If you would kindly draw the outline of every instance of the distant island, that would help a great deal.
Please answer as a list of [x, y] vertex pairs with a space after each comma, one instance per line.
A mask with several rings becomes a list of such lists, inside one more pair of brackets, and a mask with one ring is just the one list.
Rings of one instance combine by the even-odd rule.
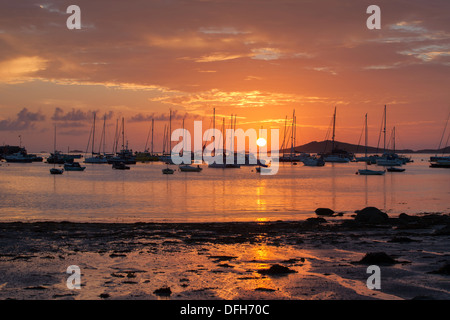
[[[295, 152], [300, 153], [330, 153], [332, 148], [332, 140], [326, 140], [324, 141], [313, 141], [303, 145], [294, 147]], [[357, 145], [343, 142], [335, 141], [335, 148], [346, 151], [350, 153], [365, 153], [366, 149], [364, 145]], [[425, 149], [419, 150], [403, 149], [395, 150], [396, 153], [408, 154], [411, 153], [423, 153], [440, 154], [444, 153], [446, 154], [450, 153], [450, 146], [436, 150], [438, 149]], [[376, 148], [367, 146], [367, 152], [372, 154], [376, 153], [380, 154], [384, 152], [383, 147]], [[291, 153], [291, 148], [280, 149], [280, 154], [284, 152], [285, 153]], [[394, 152], [394, 150], [386, 149], [386, 152]]]

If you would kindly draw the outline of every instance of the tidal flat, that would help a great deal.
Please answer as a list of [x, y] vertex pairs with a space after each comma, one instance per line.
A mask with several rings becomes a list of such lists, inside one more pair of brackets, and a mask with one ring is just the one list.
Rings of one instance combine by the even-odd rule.
[[[120, 223], [22, 222], [0, 223], [0, 299], [50, 300], [59, 299], [95, 300], [100, 299], [134, 299], [195, 300], [199, 299], [336, 300], [379, 299], [387, 300], [410, 299], [450, 299], [450, 215], [441, 213], [421, 213], [413, 216], [404, 214], [377, 224], [362, 222], [352, 217], [318, 217], [297, 221], [191, 223]], [[74, 265], [81, 269], [81, 289], [69, 289], [67, 268]], [[368, 265], [379, 265], [381, 289], [368, 289], [367, 281], [371, 274], [367, 272]]]

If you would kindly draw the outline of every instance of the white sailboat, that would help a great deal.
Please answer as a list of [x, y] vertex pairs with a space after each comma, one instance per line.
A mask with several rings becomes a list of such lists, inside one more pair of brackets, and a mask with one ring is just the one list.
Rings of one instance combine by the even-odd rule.
[[[233, 163], [226, 163], [225, 144], [225, 137], [223, 137], [222, 146], [223, 144], [222, 151], [222, 163], [217, 163], [215, 162], [207, 164], [209, 168], [219, 168], [223, 169], [230, 168], [240, 168], [240, 164], [236, 164], [234, 160]], [[213, 122], [213, 129], [215, 129], [215, 109], [214, 107]], [[225, 119], [223, 119], [223, 128], [222, 132], [225, 132]], [[216, 137], [214, 135], [214, 144], [215, 142]], [[214, 154], [218, 151], [214, 149]]]
[[[95, 127], [96, 113], [94, 113], [93, 123], [92, 134], [92, 148], [91, 157], [85, 157], [84, 163], [97, 164], [106, 164], [107, 162], [107, 158], [104, 156], [100, 154], [96, 154], [94, 151], [95, 137]], [[88, 142], [88, 147], [89, 145], [89, 140]]]
[[345, 152], [341, 152], [344, 150], [337, 150], [335, 147], [335, 134], [336, 114], [336, 108], [335, 106], [333, 118], [332, 133], [332, 145], [331, 154], [324, 155], [324, 161], [327, 162], [342, 163], [346, 163], [350, 162], [351, 158], [350, 160], [351, 155]]
[[325, 160], [324, 162], [323, 157], [306, 157], [308, 158], [304, 158], [302, 161], [305, 167], [306, 166], [324, 166], [325, 164]]
[[[386, 124], [387, 120], [386, 105], [384, 107], [384, 127], [383, 131], [384, 137], [384, 151], [383, 155], [376, 160], [376, 164], [380, 166], [390, 166], [388, 167], [397, 166], [401, 166], [404, 162], [395, 154], [395, 150], [393, 153], [387, 153], [386, 150]], [[394, 150], [395, 148], [395, 126], [393, 130], [394, 138]]]
[[[366, 168], [364, 169], [359, 169], [357, 173], [357, 174], [362, 175], [384, 175], [386, 171], [382, 170], [373, 170], [367, 169], [367, 161], [366, 163]], [[367, 113], [366, 112], [365, 119], [365, 156], [367, 159], [367, 154], [368, 136], [367, 115]]]
[[[62, 169], [60, 169], [56, 168], [56, 164], [54, 161], [54, 167], [50, 169], [50, 173], [53, 174], [63, 174], [64, 170]], [[55, 125], [54, 142], [54, 151], [56, 155], [56, 125]]]

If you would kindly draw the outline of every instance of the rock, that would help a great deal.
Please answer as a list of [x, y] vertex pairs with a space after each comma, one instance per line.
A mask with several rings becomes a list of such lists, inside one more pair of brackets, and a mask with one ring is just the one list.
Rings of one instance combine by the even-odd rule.
[[294, 270], [292, 270], [284, 266], [278, 264], [274, 264], [276, 265], [272, 265], [269, 269], [264, 269], [258, 270], [258, 273], [265, 275], [283, 275], [291, 273], [296, 273], [296, 271]]
[[360, 223], [369, 224], [382, 224], [388, 222], [389, 218], [387, 214], [379, 210], [378, 208], [374, 207], [366, 207], [358, 212], [355, 218], [355, 221]]
[[436, 230], [432, 233], [435, 235], [448, 235], [446, 236], [450, 235], [450, 225], [448, 225], [444, 227]]
[[383, 252], [373, 252], [371, 253], [367, 253], [360, 261], [356, 262], [360, 264], [375, 265], [390, 265], [398, 263], [400, 263], [385, 253]]
[[254, 291], [271, 292], [277, 291], [275, 289], [260, 287], [256, 288], [255, 287]]
[[326, 223], [327, 221], [327, 220], [321, 217], [310, 217], [312, 218], [308, 218], [305, 220], [309, 223], [315, 224]]
[[439, 269], [434, 271], [429, 272], [427, 273], [433, 274], [450, 275], [450, 263], [447, 263]]
[[388, 242], [393, 243], [403, 243], [416, 242], [419, 240], [414, 240], [410, 238], [406, 237], [393, 237], [392, 239], [388, 240]]
[[163, 296], [167, 297], [171, 295], [172, 292], [171, 291], [170, 287], [161, 287], [163, 288], [156, 289], [153, 293], [159, 296]]
[[315, 211], [316, 214], [320, 216], [332, 216], [334, 213], [334, 211], [328, 208], [317, 208]]
[[103, 293], [99, 295], [100, 298], [105, 299], [110, 297], [111, 296], [107, 293]]

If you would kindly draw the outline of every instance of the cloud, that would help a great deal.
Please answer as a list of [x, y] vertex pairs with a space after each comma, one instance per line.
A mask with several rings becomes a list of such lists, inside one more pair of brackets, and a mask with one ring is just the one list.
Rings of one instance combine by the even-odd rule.
[[40, 111], [36, 112], [30, 112], [27, 108], [23, 108], [22, 110], [18, 112], [15, 119], [8, 119], [0, 121], [0, 131], [14, 131], [32, 129], [35, 127], [35, 122], [41, 122], [45, 120], [45, 116]]
[[46, 69], [47, 64], [47, 60], [42, 58], [38, 56], [21, 56], [0, 62], [0, 83], [19, 83], [32, 80], [34, 75], [39, 71]]
[[[169, 121], [170, 117], [170, 112], [166, 113], [157, 113], [147, 114], [145, 115], [141, 113], [139, 113], [131, 117], [128, 121], [131, 122], [144, 122], [151, 121], [152, 119], [156, 121]], [[174, 110], [171, 115], [171, 119], [174, 120], [181, 120], [189, 118], [195, 118], [193, 119], [199, 118], [199, 116], [195, 114], [191, 114], [185, 113], [183, 114], [176, 110]]]
[[242, 108], [259, 108], [264, 107], [287, 106], [293, 103], [316, 103], [327, 102], [329, 99], [325, 97], [309, 96], [305, 96], [296, 94], [269, 92], [257, 90], [251, 91], [231, 91], [227, 92], [217, 89], [207, 91], [194, 93], [183, 93], [173, 96], [160, 97], [157, 101], [178, 106], [181, 106], [188, 110], [204, 109], [206, 107], [214, 106]]
[[85, 111], [78, 109], [72, 108], [72, 110], [65, 113], [63, 109], [56, 107], [53, 115], [50, 120], [57, 121], [73, 122], [88, 121], [92, 121], [95, 112], [97, 120], [100, 117], [101, 119], [106, 116], [107, 121], [113, 117], [114, 113], [113, 111], [109, 111], [102, 115], [99, 111]]

